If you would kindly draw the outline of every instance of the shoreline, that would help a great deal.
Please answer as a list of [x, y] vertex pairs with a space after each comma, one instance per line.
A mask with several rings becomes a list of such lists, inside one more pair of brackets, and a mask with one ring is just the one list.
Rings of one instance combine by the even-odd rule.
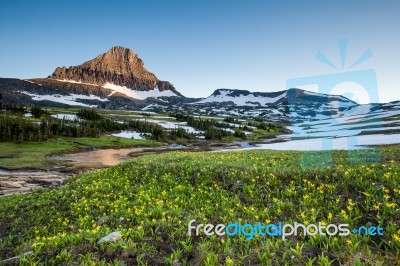
[[[43, 188], [56, 188], [62, 186], [66, 180], [74, 175], [108, 168], [129, 160], [139, 157], [157, 153], [161, 153], [177, 151], [187, 151], [196, 152], [217, 150], [229, 148], [234, 149], [240, 147], [236, 144], [230, 141], [228, 142], [215, 142], [203, 143], [199, 142], [187, 144], [174, 143], [169, 145], [153, 146], [133, 145], [133, 146], [110, 148], [112, 147], [100, 148], [82, 148], [75, 151], [68, 150], [45, 155], [47, 166], [43, 165], [36, 168], [25, 168], [27, 167], [9, 169], [5, 167], [0, 167], [0, 197], [9, 195], [30, 193]], [[108, 158], [95, 157], [96, 153], [105, 154], [109, 154]], [[99, 161], [95, 160], [105, 160], [111, 158], [111, 162]], [[78, 161], [80, 159], [87, 161]]]

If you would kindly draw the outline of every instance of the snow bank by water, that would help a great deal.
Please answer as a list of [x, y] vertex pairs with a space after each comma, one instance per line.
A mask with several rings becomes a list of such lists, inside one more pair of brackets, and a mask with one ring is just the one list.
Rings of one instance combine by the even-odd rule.
[[199, 131], [197, 130], [192, 127], [189, 126], [188, 127], [186, 122], [176, 122], [160, 120], [148, 119], [144, 119], [145, 121], [158, 124], [160, 126], [167, 129], [173, 129], [182, 128], [186, 130], [189, 133], [201, 134], [205, 132]]
[[395, 144], [400, 143], [400, 134], [392, 134], [388, 135], [382, 134], [375, 134], [373, 135], [366, 135], [346, 137], [336, 138], [315, 138], [299, 140], [291, 140], [284, 142], [258, 145], [257, 147], [245, 148], [248, 149], [261, 149], [284, 150], [295, 150], [299, 151], [320, 150], [344, 150], [365, 149], [367, 145], [380, 145]]
[[112, 134], [112, 136], [124, 138], [135, 139], [143, 139], [145, 138], [140, 135], [142, 133], [140, 133], [133, 131], [122, 131], [119, 133]]
[[55, 115], [50, 115], [53, 117], [58, 119], [71, 120], [71, 121], [78, 120], [82, 120], [78, 118], [77, 115], [73, 114], [53, 114]]
[[[355, 115], [347, 114], [344, 116], [318, 120], [317, 121], [307, 122], [290, 126], [288, 128], [293, 131], [293, 136], [298, 137], [336, 137], [351, 136], [359, 134], [363, 131], [379, 131], [391, 129], [398, 129], [397, 125], [390, 127], [386, 127], [384, 125], [400, 123], [400, 120], [390, 120], [388, 121], [382, 120], [391, 117], [400, 115], [400, 110], [383, 111], [379, 111], [368, 113], [363, 113], [371, 108], [368, 106], [361, 108], [359, 112], [355, 112]], [[375, 121], [367, 121], [375, 118]]]

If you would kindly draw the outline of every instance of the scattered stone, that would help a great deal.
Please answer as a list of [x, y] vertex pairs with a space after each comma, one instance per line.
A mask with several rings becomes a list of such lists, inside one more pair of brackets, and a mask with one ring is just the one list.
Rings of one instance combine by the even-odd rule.
[[0, 195], [4, 195], [17, 194], [22, 194], [27, 193], [32, 191], [32, 189], [27, 187], [23, 187], [19, 188], [15, 188], [11, 189], [11, 188], [8, 189], [0, 188]]
[[98, 245], [105, 242], [116, 242], [122, 239], [121, 233], [118, 230], [117, 232], [113, 232], [102, 238], [97, 242]]
[[18, 182], [8, 181], [0, 181], [0, 187], [13, 188], [20, 188], [24, 186], [22, 184]]
[[173, 261], [172, 266], [182, 266], [183, 264], [177, 259]]
[[33, 254], [33, 251], [29, 251], [27, 252], [26, 252], [18, 256], [13, 257], [2, 261], [0, 261], [0, 265], [12, 265], [16, 264], [16, 263], [20, 258], [24, 256], [28, 256]]
[[52, 176], [46, 176], [42, 177], [32, 177], [32, 180], [43, 182], [51, 183], [54, 182], [62, 182], [62, 178], [61, 180], [57, 175], [56, 177], [58, 178], [56, 178]]
[[51, 178], [42, 177], [38, 178], [33, 178], [34, 182], [38, 182], [45, 183], [47, 186], [56, 187], [61, 185], [63, 181], [62, 179], [55, 179]]
[[95, 225], [101, 225], [105, 223], [109, 220], [109, 216], [105, 216], [103, 217], [95, 223], [97, 224]]
[[58, 180], [60, 181], [55, 181], [51, 182], [51, 186], [55, 187], [61, 185], [62, 184], [62, 180]]
[[53, 188], [58, 187], [63, 184], [64, 180], [70, 176], [69, 174], [60, 173], [45, 171], [9, 171], [5, 170], [0, 172], [0, 195], [21, 194], [25, 194], [44, 187], [48, 187]]
[[41, 187], [41, 186], [37, 184], [31, 183], [27, 183], [23, 186], [28, 187], [32, 189], [42, 188]]

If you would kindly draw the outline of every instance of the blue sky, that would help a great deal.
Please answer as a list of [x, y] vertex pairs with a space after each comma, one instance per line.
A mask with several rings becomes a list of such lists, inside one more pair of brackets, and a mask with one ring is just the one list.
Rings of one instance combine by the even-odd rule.
[[[36, 1], [2, 0], [0, 4], [0, 77], [32, 78], [49, 76], [57, 66], [67, 66], [80, 64], [117, 45], [131, 48], [144, 60], [146, 68], [162, 80], [168, 80], [184, 95], [190, 97], [206, 97], [218, 88], [247, 89], [253, 91], [275, 91], [286, 89], [286, 80], [294, 78], [330, 74], [344, 72], [366, 49], [371, 48], [373, 56], [351, 70], [372, 69], [376, 71], [380, 102], [400, 100], [399, 80], [400, 74], [400, 30], [400, 1], [243, 1], [236, 0], [216, 1], [151, 0], [135, 1]], [[338, 39], [349, 39], [345, 66], [342, 70]], [[318, 50], [339, 66], [339, 70], [332, 69], [314, 58]]]

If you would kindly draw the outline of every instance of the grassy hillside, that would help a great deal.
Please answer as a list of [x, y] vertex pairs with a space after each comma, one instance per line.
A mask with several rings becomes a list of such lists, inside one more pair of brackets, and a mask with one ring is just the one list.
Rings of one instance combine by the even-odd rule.
[[[112, 168], [75, 176], [62, 188], [51, 190], [44, 190], [27, 195], [0, 197], [0, 258], [4, 259], [33, 250], [33, 255], [22, 256], [20, 262], [25, 264], [40, 262], [51, 264], [69, 264], [73, 262], [103, 264], [109, 263], [116, 264], [219, 265], [270, 265], [332, 265], [344, 264], [355, 265], [395, 265], [400, 258], [400, 163], [400, 150], [396, 148], [384, 148], [381, 155], [381, 163], [362, 164], [347, 163], [348, 152], [334, 152], [334, 163], [332, 167], [312, 168], [325, 154], [318, 152], [310, 154], [307, 168], [303, 168], [298, 164], [302, 153], [294, 152], [262, 151], [195, 153], [174, 152], [160, 155], [145, 156]], [[363, 225], [381, 225], [384, 229], [384, 236], [361, 236], [353, 234], [346, 236], [290, 236], [286, 241], [278, 237], [255, 237], [248, 241], [242, 236], [187, 236], [188, 222], [194, 218], [199, 223], [227, 224], [237, 221], [241, 223], [300, 222], [305, 224], [322, 222], [326, 224], [349, 223], [351, 228]], [[114, 231], [121, 231], [122, 240], [112, 243], [97, 244], [98, 240]], [[369, 151], [353, 151], [350, 155], [360, 158], [369, 158]]]

